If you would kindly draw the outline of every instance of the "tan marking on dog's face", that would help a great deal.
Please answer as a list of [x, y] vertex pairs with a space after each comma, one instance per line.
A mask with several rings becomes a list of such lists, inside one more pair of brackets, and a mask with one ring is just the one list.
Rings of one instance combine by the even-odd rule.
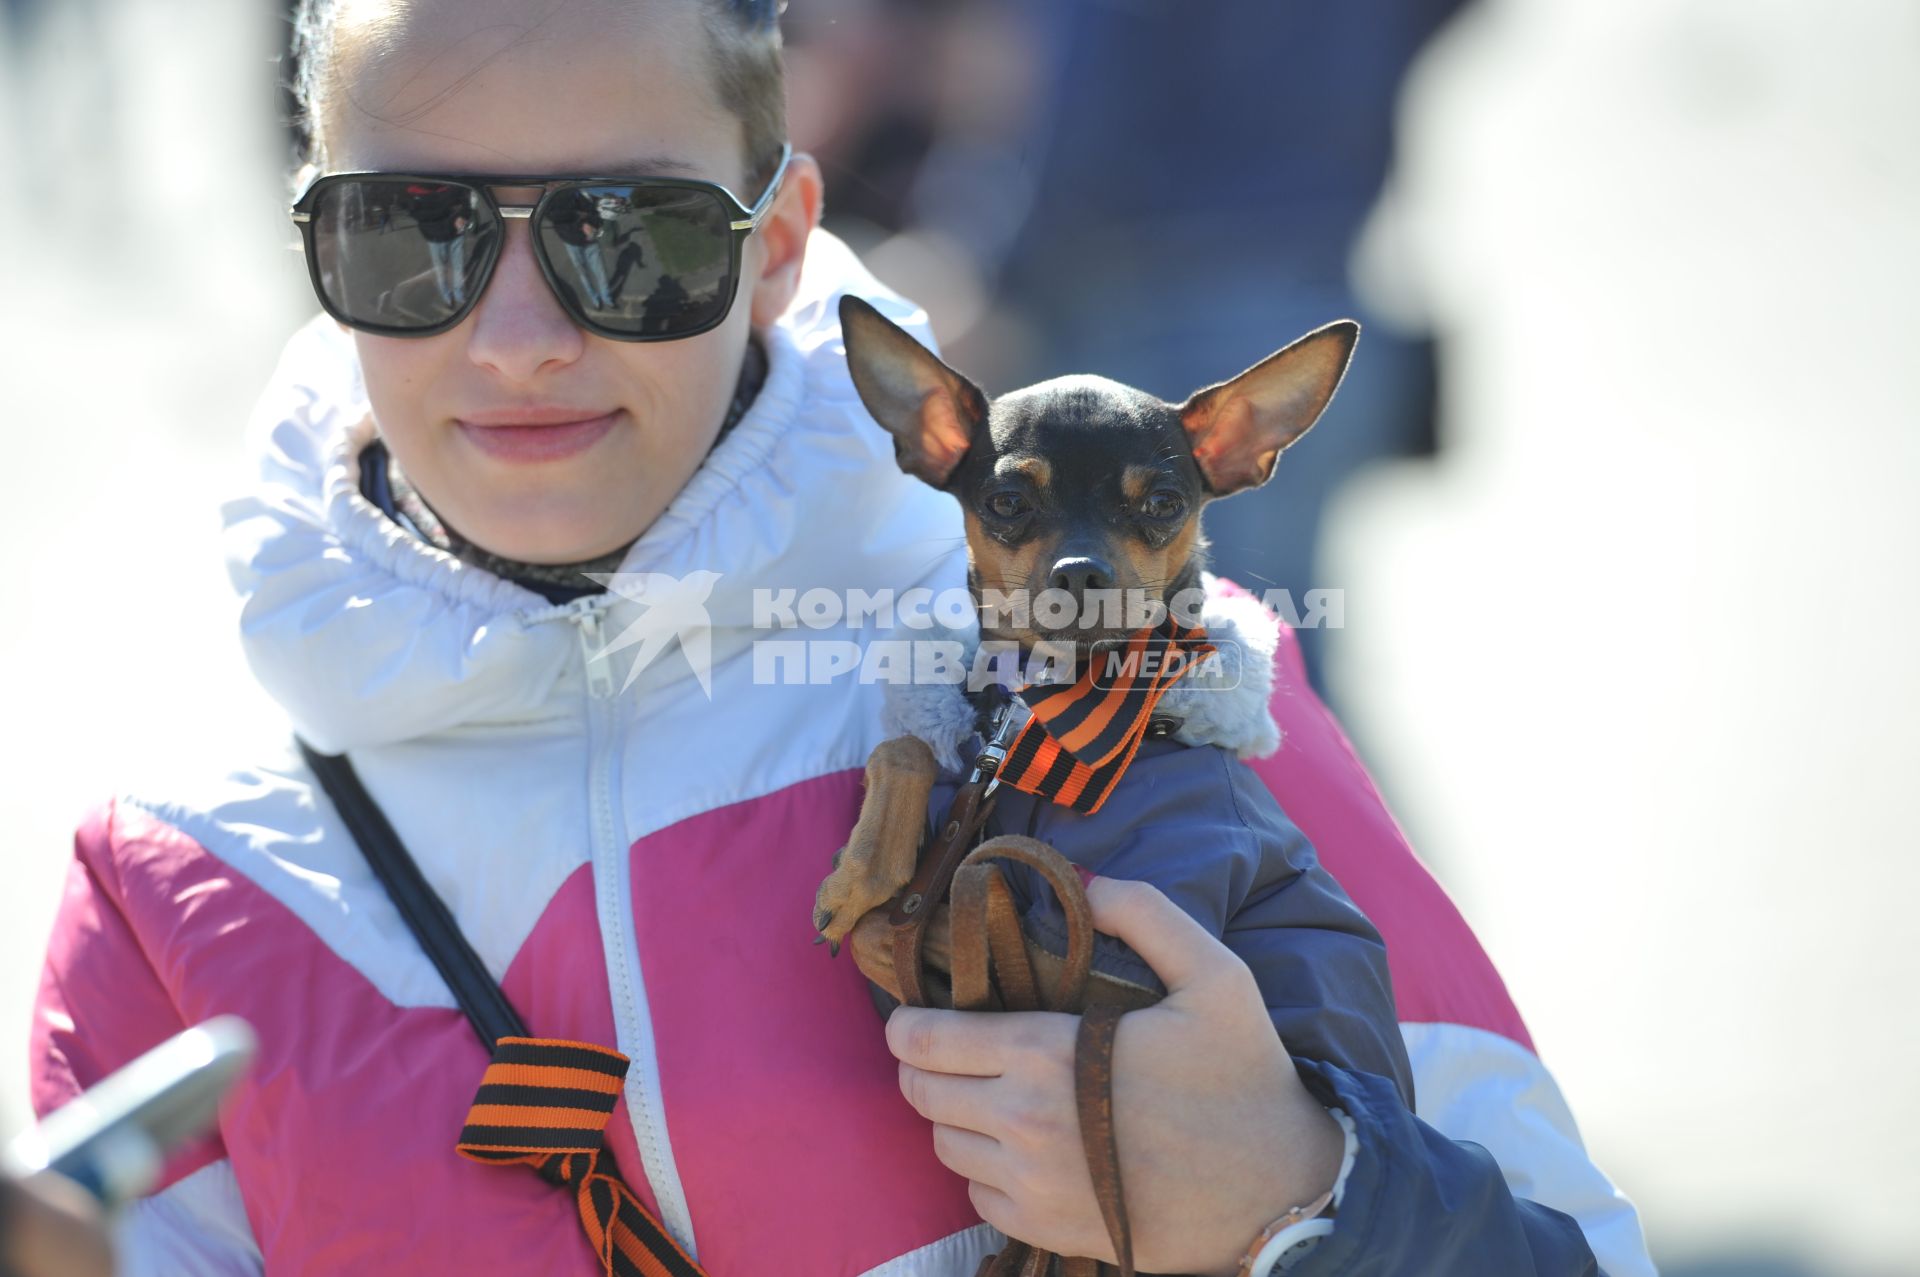
[[1173, 579], [1191, 560], [1199, 533], [1199, 519], [1191, 515], [1172, 540], [1158, 549], [1131, 538], [1115, 544], [1114, 548], [1121, 552], [1113, 559], [1117, 577], [1132, 574], [1132, 581], [1122, 583], [1125, 588], [1143, 588], [1150, 599], [1162, 600]]
[[1033, 538], [1020, 545], [1010, 547], [988, 535], [976, 515], [969, 509], [963, 516], [969, 554], [975, 580], [981, 591], [997, 591], [1006, 598], [1025, 597], [1029, 624], [1017, 627], [1012, 624], [1012, 608], [1002, 620], [1006, 623], [990, 629], [983, 638], [1027, 642], [1039, 637], [1031, 626], [1031, 606], [1058, 556], [1056, 538]]
[[1162, 474], [1161, 470], [1155, 467], [1142, 465], [1129, 465], [1122, 471], [1121, 482], [1122, 495], [1129, 504], [1136, 504], [1142, 501]]
[[1045, 492], [1052, 481], [1052, 465], [1042, 456], [1002, 456], [995, 462], [994, 471], [997, 476], [1019, 475], [1025, 478], [1039, 491]]
[[[971, 510], [963, 515], [969, 553], [981, 586], [1008, 592], [1031, 589], [1043, 557], [1040, 538], [1031, 539], [1020, 545], [1010, 547], [990, 536]], [[1049, 566], [1053, 559], [1047, 558], [1044, 562]]]

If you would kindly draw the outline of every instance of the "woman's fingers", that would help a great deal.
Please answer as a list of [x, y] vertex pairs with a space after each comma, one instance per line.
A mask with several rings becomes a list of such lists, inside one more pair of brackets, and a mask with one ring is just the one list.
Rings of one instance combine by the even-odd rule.
[[886, 1023], [886, 1040], [891, 1053], [903, 1063], [930, 1071], [979, 1077], [999, 1076], [1003, 1066], [1001, 1036], [985, 1018], [964, 1013], [902, 1006], [893, 1012]]
[[1002, 1147], [998, 1141], [974, 1131], [936, 1123], [933, 1132], [933, 1144], [936, 1157], [950, 1170], [966, 1179], [998, 1188], [1005, 1181], [1006, 1173]]
[[920, 1115], [935, 1123], [990, 1134], [1000, 1129], [1003, 1119], [999, 1118], [995, 1083], [997, 1079], [952, 1075], [925, 1070], [903, 1062], [899, 1067], [899, 1083], [903, 1096]]
[[23, 1181], [0, 1180], [0, 1216], [6, 1217], [7, 1228], [0, 1238], [0, 1271], [18, 1272], [22, 1277], [109, 1277], [115, 1267], [108, 1232], [100, 1217], [98, 1206], [82, 1189], [56, 1175], [47, 1172]]
[[897, 1007], [886, 1024], [886, 1038], [890, 1051], [901, 1062], [934, 1072], [977, 1077], [997, 1077], [1045, 1055], [1063, 1040], [1070, 1042], [1077, 1026], [1077, 1017], [1034, 1012], [1008, 1014]]
[[997, 1188], [979, 1181], [970, 1181], [969, 1186], [970, 1201], [981, 1220], [1009, 1236], [1017, 1236], [1024, 1230], [1020, 1223], [1020, 1216], [1016, 1203], [1009, 1195]]

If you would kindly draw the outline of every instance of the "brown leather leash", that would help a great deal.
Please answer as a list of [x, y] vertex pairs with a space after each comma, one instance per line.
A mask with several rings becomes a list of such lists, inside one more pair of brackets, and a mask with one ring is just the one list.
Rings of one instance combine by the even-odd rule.
[[1000, 765], [1004, 763], [1014, 728], [1011, 700], [1001, 699], [995, 708], [984, 745], [969, 776], [953, 797], [945, 820], [930, 849], [921, 856], [914, 876], [899, 896], [890, 915], [894, 968], [906, 1006], [931, 1006], [923, 976], [926, 936], [938, 904], [945, 898], [955, 873], [991, 814]]
[[[1081, 1014], [1075, 1057], [1076, 1100], [1084, 1148], [1096, 1195], [1123, 1277], [1134, 1275], [1130, 1229], [1124, 1203], [1112, 1104], [1112, 1056], [1121, 1006], [1088, 1001], [1094, 934], [1091, 910], [1077, 870], [1052, 847], [1031, 838], [1003, 835], [984, 842], [965, 857], [953, 878], [950, 907], [952, 1004], [959, 1010], [1052, 1011]], [[1017, 862], [1033, 868], [1049, 883], [1066, 912], [1068, 944], [1063, 968], [1049, 989], [1035, 973], [1006, 878], [995, 862]], [[1027, 1276], [1092, 1277], [1117, 1270], [1090, 1258], [1058, 1256], [1012, 1240], [1006, 1249], [984, 1262], [977, 1277]]]
[[[1108, 1265], [1091, 1258], [1059, 1256], [1015, 1240], [983, 1261], [975, 1277], [1095, 1277], [1112, 1272], [1134, 1277], [1131, 1235], [1123, 1197], [1112, 1103], [1112, 1063], [1117, 1024], [1125, 1008], [1088, 999], [1094, 942], [1092, 913], [1078, 870], [1052, 847], [1030, 838], [1007, 834], [973, 845], [993, 808], [993, 793], [1012, 729], [1010, 708], [1003, 704], [995, 714], [986, 744], [967, 781], [956, 794], [945, 821], [890, 916], [893, 972], [905, 1005], [933, 1006], [923, 965], [928, 930], [939, 902], [950, 896], [952, 1007], [962, 1010], [1052, 1011], [1082, 1015], [1075, 1051], [1076, 1102], [1090, 1174], [1118, 1265]], [[1068, 943], [1064, 965], [1048, 979], [1032, 963], [1012, 895], [998, 862], [1022, 863], [1036, 871], [1051, 886], [1065, 914]]]

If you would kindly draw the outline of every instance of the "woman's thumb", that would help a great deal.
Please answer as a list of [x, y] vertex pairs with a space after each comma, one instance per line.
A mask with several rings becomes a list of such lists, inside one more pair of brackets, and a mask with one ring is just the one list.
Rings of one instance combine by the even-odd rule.
[[1087, 882], [1087, 894], [1096, 928], [1123, 941], [1145, 960], [1172, 994], [1216, 972], [1223, 961], [1235, 961], [1231, 952], [1157, 888], [1145, 882], [1094, 876]]

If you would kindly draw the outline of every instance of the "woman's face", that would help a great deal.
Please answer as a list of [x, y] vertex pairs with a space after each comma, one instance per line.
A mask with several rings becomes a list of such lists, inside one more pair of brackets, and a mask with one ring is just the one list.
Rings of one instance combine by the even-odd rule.
[[[770, 324], [789, 302], [818, 203], [817, 169], [797, 161], [770, 217], [747, 243], [736, 304], [721, 327], [683, 341], [622, 343], [587, 334], [563, 312], [536, 264], [526, 220], [508, 220], [501, 258], [476, 310], [455, 330], [425, 339], [355, 335], [376, 424], [403, 471], [440, 517], [467, 539], [497, 554], [529, 562], [575, 562], [617, 550], [651, 526], [709, 451], [733, 394], [751, 324]], [[348, 5], [337, 47], [337, 76], [322, 124], [329, 169], [421, 172], [689, 176], [720, 182], [751, 205], [760, 191], [745, 189], [742, 126], [718, 102], [701, 18], [692, 4], [589, 0], [532, 8], [511, 0], [418, 0], [407, 5]], [[500, 191], [502, 199], [530, 203], [535, 191]]]

